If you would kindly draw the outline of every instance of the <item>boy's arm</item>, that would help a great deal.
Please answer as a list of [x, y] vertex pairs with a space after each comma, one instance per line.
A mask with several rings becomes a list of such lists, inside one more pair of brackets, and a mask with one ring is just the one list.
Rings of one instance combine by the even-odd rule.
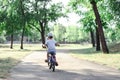
[[42, 44], [42, 48], [47, 48], [47, 44]]
[[47, 42], [46, 40], [45, 44], [42, 44], [42, 48], [47, 48]]

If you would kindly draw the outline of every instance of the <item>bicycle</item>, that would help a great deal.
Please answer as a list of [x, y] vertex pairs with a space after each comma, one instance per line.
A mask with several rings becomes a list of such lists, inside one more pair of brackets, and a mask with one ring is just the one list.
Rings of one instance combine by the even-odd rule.
[[[56, 61], [55, 52], [49, 52], [49, 55], [47, 52], [47, 58], [49, 58], [44, 61], [48, 63], [49, 69], [52, 69], [53, 73], [55, 70], [55, 66], [58, 66], [58, 63]], [[46, 48], [46, 45], [42, 45], [43, 48]], [[58, 44], [58, 46], [59, 46], [59, 45]]]
[[48, 61], [48, 65], [50, 70], [51, 68], [54, 73], [55, 70], [56, 62], [55, 57], [55, 53], [54, 52], [50, 52], [49, 54]]

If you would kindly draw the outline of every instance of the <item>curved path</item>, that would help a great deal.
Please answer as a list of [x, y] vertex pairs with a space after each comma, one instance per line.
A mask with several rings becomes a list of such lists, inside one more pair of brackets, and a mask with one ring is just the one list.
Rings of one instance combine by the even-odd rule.
[[7, 79], [10, 80], [120, 80], [120, 73], [119, 71], [112, 68], [106, 67], [102, 65], [97, 64], [82, 60], [81, 60], [74, 58], [68, 54], [67, 53], [66, 51], [58, 51], [57, 54], [57, 59], [59, 63], [59, 66], [57, 67], [55, 72], [53, 72], [50, 70], [49, 70], [47, 65], [44, 61], [44, 60], [46, 57], [46, 51], [41, 51], [39, 52], [35, 52], [31, 54], [24, 59], [23, 59], [21, 63], [20, 63], [11, 70], [11, 73], [9, 78]]

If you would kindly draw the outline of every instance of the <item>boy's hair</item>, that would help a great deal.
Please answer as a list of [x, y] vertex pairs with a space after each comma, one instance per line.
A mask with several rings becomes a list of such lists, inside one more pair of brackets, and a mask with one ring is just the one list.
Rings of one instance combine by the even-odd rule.
[[48, 33], [48, 38], [52, 39], [53, 38], [53, 34], [52, 33]]
[[47, 37], [51, 39], [54, 37], [52, 36]]

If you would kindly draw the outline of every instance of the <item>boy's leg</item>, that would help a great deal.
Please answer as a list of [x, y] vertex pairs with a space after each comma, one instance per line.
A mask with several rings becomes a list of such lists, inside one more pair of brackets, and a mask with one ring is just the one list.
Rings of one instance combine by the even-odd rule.
[[56, 61], [56, 66], [58, 66], [58, 63], [56, 59], [56, 55], [54, 55], [55, 63]]

